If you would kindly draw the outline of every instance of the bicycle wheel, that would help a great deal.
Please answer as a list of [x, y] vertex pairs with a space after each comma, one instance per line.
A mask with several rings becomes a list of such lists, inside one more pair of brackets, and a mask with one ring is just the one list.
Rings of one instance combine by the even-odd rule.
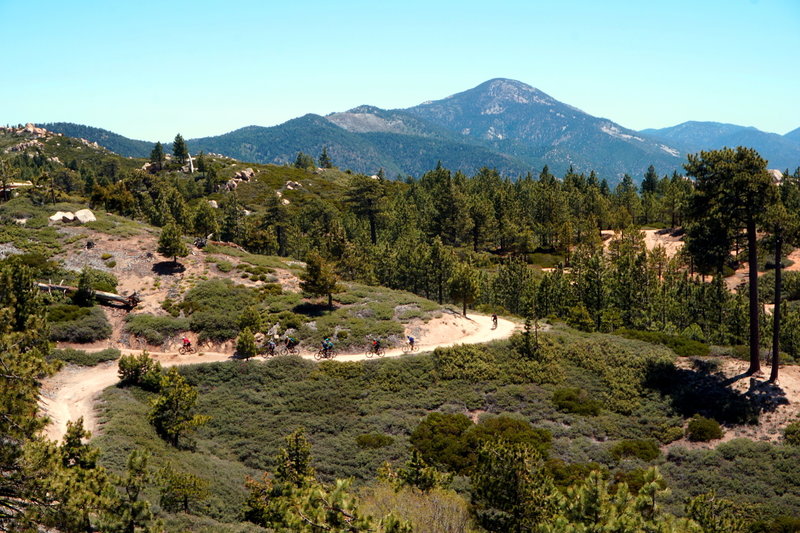
[[325, 354], [323, 350], [320, 350], [316, 352], [314, 356], [315, 360], [319, 361], [325, 357]]
[[408, 353], [414, 349], [408, 344], [404, 344], [402, 347], [402, 352], [404, 353]]
[[385, 348], [381, 347], [377, 352], [377, 354], [379, 357], [383, 357], [386, 355], [386, 351]]
[[365, 354], [366, 357], [368, 358], [372, 358], [374, 354], [375, 353], [373, 349], [368, 349]]
[[188, 352], [185, 351], [187, 350], [186, 347], [180, 347], [178, 351], [178, 352], [180, 355], [184, 355]]

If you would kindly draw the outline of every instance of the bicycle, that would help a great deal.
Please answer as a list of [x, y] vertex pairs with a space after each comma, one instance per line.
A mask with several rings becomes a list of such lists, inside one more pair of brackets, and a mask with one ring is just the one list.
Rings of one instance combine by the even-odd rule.
[[333, 359], [336, 355], [334, 349], [330, 348], [321, 348], [316, 352], [314, 356], [315, 360], [329, 359]]
[[196, 349], [191, 345], [187, 345], [185, 346], [181, 346], [177, 352], [181, 355], [192, 354], [196, 353]]
[[266, 344], [268, 345], [261, 346], [258, 351], [258, 354], [265, 357], [274, 357], [280, 353], [280, 348], [273, 344]]
[[371, 358], [376, 355], [380, 357], [385, 356], [386, 352], [385, 348], [383, 346], [372, 344], [366, 353], [366, 358]]
[[412, 343], [407, 342], [403, 345], [402, 349], [403, 353], [408, 353], [415, 352], [419, 351], [419, 345], [416, 343], [412, 344]]

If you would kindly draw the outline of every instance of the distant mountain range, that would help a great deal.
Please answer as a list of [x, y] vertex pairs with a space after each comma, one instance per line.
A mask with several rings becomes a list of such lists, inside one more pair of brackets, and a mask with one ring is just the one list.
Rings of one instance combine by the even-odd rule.
[[792, 171], [800, 165], [800, 128], [782, 136], [777, 134], [764, 132], [755, 128], [714, 122], [698, 122], [690, 121], [669, 128], [641, 130], [641, 133], [671, 144], [686, 153], [695, 153], [700, 151], [727, 147], [745, 146], [755, 148], [768, 162], [770, 168]]
[[[770, 168], [794, 168], [800, 165], [800, 128], [783, 136], [740, 126], [703, 122], [689, 122], [670, 128], [632, 131], [607, 119], [595, 117], [561, 102], [526, 84], [509, 79], [494, 79], [461, 93], [406, 109], [387, 110], [367, 105], [325, 116], [309, 114], [272, 127], [250, 126], [221, 135], [187, 140], [191, 151], [214, 152], [245, 161], [281, 164], [293, 162], [299, 151], [317, 157], [325, 146], [336, 166], [371, 174], [383, 168], [387, 175], [418, 175], [435, 167], [438, 162], [450, 169], [473, 173], [485, 165], [507, 175], [518, 176], [530, 171], [536, 174], [545, 164], [557, 175], [564, 174], [571, 165], [578, 172], [594, 171], [613, 183], [626, 173], [639, 180], [651, 163], [662, 174], [681, 169], [686, 153], [726, 146], [746, 145], [755, 147], [770, 163]], [[129, 139], [102, 129], [66, 123], [42, 124], [49, 130], [87, 139], [125, 156], [148, 157], [154, 143]]]

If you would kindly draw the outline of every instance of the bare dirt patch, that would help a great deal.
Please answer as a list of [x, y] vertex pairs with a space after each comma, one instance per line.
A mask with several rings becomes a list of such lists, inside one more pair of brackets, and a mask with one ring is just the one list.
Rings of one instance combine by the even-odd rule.
[[[800, 419], [800, 366], [794, 365], [780, 366], [778, 383], [772, 384], [767, 382], [770, 371], [770, 365], [762, 366], [762, 373], [754, 376], [744, 375], [748, 367], [748, 362], [726, 358], [718, 358], [720, 372], [729, 379], [731, 389], [739, 393], [757, 393], [761, 402], [765, 402], [770, 406], [760, 414], [758, 424], [729, 426], [724, 428], [725, 433], [722, 439], [709, 442], [691, 442], [684, 438], [672, 443], [666, 447], [679, 446], [693, 448], [715, 448], [718, 444], [738, 438], [746, 438], [759, 441], [777, 442], [781, 439], [785, 426]], [[689, 359], [680, 359], [677, 365], [682, 368], [690, 368], [692, 363]]]

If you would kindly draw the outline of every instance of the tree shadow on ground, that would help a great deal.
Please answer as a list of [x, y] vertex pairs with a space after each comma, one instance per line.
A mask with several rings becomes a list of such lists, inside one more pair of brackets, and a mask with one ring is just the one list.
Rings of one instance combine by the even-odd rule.
[[297, 305], [291, 310], [295, 313], [305, 315], [311, 317], [321, 317], [332, 310], [326, 304], [320, 304], [309, 302], [304, 302]]
[[186, 267], [182, 264], [178, 262], [167, 261], [164, 261], [153, 264], [152, 271], [158, 275], [172, 275], [181, 273], [185, 271]]
[[[706, 417], [714, 419], [723, 424], [733, 425], [744, 424], [757, 424], [762, 413], [775, 411], [778, 407], [789, 403], [784, 392], [778, 385], [753, 378], [746, 373], [729, 378], [717, 370], [717, 364], [697, 359], [692, 369], [678, 368], [671, 364], [653, 364], [648, 368], [645, 385], [669, 398], [672, 406], [678, 414], [686, 418], [698, 413]], [[732, 388], [733, 384], [740, 380], [749, 378], [750, 384], [746, 391], [740, 392]]]

